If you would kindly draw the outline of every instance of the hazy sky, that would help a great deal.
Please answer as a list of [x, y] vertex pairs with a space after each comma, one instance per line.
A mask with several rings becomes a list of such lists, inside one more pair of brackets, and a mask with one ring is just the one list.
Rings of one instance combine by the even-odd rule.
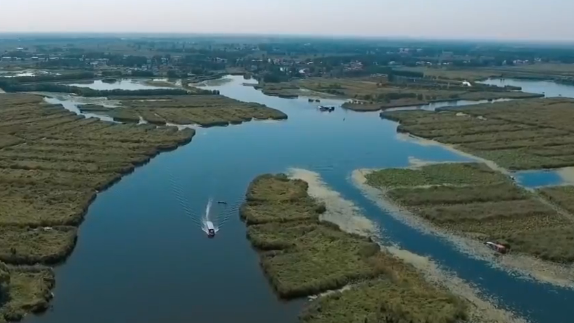
[[196, 33], [239, 33], [386, 36], [400, 36], [434, 38], [482, 39], [555, 40], [574, 40], [574, 0], [337, 0], [102, 0], [0, 0], [0, 32], [173, 32]]

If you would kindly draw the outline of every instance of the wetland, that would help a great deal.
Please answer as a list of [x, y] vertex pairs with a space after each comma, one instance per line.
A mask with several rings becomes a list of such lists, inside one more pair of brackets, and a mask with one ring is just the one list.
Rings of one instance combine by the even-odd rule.
[[[404, 167], [411, 157], [427, 160], [470, 161], [465, 157], [443, 149], [400, 140], [396, 135], [396, 123], [378, 118], [378, 113], [356, 114], [338, 109], [330, 115], [321, 115], [306, 98], [288, 99], [267, 96], [253, 88], [243, 86], [242, 77], [230, 77], [226, 84], [204, 87], [239, 101], [261, 103], [289, 115], [289, 121], [278, 123], [251, 122], [223, 129], [199, 127], [185, 130], [194, 134], [193, 143], [154, 158], [148, 164], [100, 194], [88, 210], [87, 222], [74, 235], [76, 248], [64, 265], [56, 267], [54, 309], [43, 316], [26, 318], [30, 322], [56, 322], [64, 320], [99, 321], [105, 317], [94, 312], [93, 303], [96, 299], [102, 307], [120, 314], [115, 321], [143, 319], [135, 310], [126, 309], [121, 299], [155, 308], [157, 303], [133, 294], [133, 285], [141, 285], [156, 293], [165, 292], [165, 286], [153, 283], [153, 276], [162, 271], [172, 293], [180, 295], [178, 300], [158, 300], [172, 319], [182, 321], [189, 317], [182, 310], [193, 300], [194, 318], [224, 321], [237, 317], [258, 321], [295, 322], [298, 316], [310, 322], [327, 322], [331, 319], [350, 320], [345, 315], [357, 312], [367, 304], [366, 298], [373, 300], [362, 317], [370, 319], [390, 318], [403, 299], [428, 299], [437, 294], [418, 293], [415, 288], [435, 290], [446, 297], [411, 312], [412, 320], [423, 319], [446, 299], [453, 299], [440, 317], [461, 316], [460, 294], [439, 284], [429, 286], [427, 276], [386, 247], [381, 249], [386, 258], [382, 268], [397, 261], [395, 269], [404, 267], [410, 280], [397, 286], [390, 275], [369, 269], [353, 252], [364, 243], [368, 246], [378, 239], [378, 228], [370, 239], [359, 235], [368, 230], [350, 230], [358, 236], [349, 235], [340, 223], [332, 220], [341, 228], [316, 220], [328, 218], [333, 208], [312, 198], [312, 184], [305, 195], [301, 189], [287, 190], [288, 199], [272, 202], [284, 206], [293, 202], [292, 208], [283, 207], [281, 213], [273, 211], [275, 206], [264, 202], [274, 198], [266, 193], [247, 197], [247, 203], [256, 203], [252, 209], [241, 208], [249, 183], [260, 174], [285, 172], [288, 167], [299, 166], [316, 171], [344, 197], [353, 199], [383, 233], [383, 241], [398, 243], [400, 247], [431, 258], [447, 270], [456, 270], [456, 280], [477, 285], [480, 300], [492, 296], [504, 300], [503, 309], [539, 322], [553, 322], [569, 315], [566, 303], [571, 295], [568, 290], [554, 289], [545, 285], [515, 277], [485, 262], [471, 258], [433, 236], [421, 233], [383, 212], [361, 194], [347, 178], [357, 168]], [[55, 107], [40, 102], [40, 106], [50, 112], [37, 130], [27, 125], [26, 137], [9, 132], [2, 138], [4, 161], [25, 160], [27, 167], [42, 161], [41, 167], [31, 169], [36, 180], [71, 188], [78, 195], [63, 195], [59, 201], [76, 201], [82, 198], [93, 199], [95, 188], [82, 183], [87, 182], [106, 188], [106, 174], [148, 162], [146, 156], [155, 156], [156, 144], [164, 142], [146, 133], [164, 129], [168, 133], [182, 133], [165, 126], [108, 123], [67, 113], [68, 123], [52, 115]], [[214, 190], [205, 188], [220, 180], [217, 196], [230, 203], [231, 218], [215, 241], [206, 241], [199, 230], [194, 235], [193, 224], [171, 195], [180, 192], [189, 198], [192, 212], [199, 213]], [[340, 241], [337, 253], [324, 252], [314, 255], [345, 262], [353, 260], [352, 267], [325, 266], [320, 263], [312, 270], [336, 270], [330, 277], [290, 266], [292, 253], [310, 253], [321, 250], [325, 238]], [[29, 241], [34, 251], [51, 254], [70, 244], [59, 231]], [[309, 305], [299, 299], [285, 303], [274, 299], [272, 291], [285, 291], [284, 298], [319, 293], [346, 285], [347, 281], [360, 287], [318, 298]], [[268, 253], [283, 256], [266, 262], [266, 276], [277, 275], [271, 288], [259, 265], [261, 255], [251, 249], [254, 239], [244, 239], [251, 231]], [[48, 222], [39, 226], [57, 229], [77, 228], [77, 224], [58, 211], [43, 216]], [[145, 103], [155, 110], [162, 101], [140, 101], [146, 99], [124, 97], [123, 108], [144, 109]], [[68, 171], [89, 169], [82, 179], [58, 173], [57, 177], [41, 173], [57, 171], [65, 167]], [[464, 186], [477, 178], [460, 171], [446, 179]], [[94, 152], [102, 149], [99, 140], [113, 143], [103, 163]], [[195, 254], [204, 254], [207, 248], [214, 253], [203, 258], [208, 268], [197, 268]], [[169, 270], [149, 257], [150, 251], [161, 255], [171, 264]], [[500, 185], [498, 176], [481, 177], [480, 185]], [[14, 174], [1, 175], [11, 180], [31, 181], [16, 169]], [[32, 244], [57, 238], [59, 243], [39, 249]], [[145, 312], [148, 320], [166, 318], [166, 312]], [[103, 134], [105, 127], [131, 135], [128, 142], [114, 132]], [[419, 180], [412, 185], [433, 185], [433, 175]], [[321, 102], [339, 107], [344, 101], [325, 97]], [[540, 297], [525, 297], [519, 290], [536, 290]], [[202, 294], [197, 286], [209, 287], [218, 292]], [[74, 146], [82, 144], [91, 152], [79, 154]], [[30, 212], [22, 211], [18, 218], [27, 224]], [[128, 160], [112, 156], [128, 149]], [[114, 279], [114, 286], [106, 287], [105, 282], [119, 275], [124, 279]], [[294, 229], [284, 230], [277, 238], [277, 227], [288, 228], [297, 223]], [[224, 313], [218, 310], [223, 302], [231, 304]], [[14, 200], [27, 201], [14, 189]], [[519, 200], [520, 192], [511, 199], [503, 199], [497, 203]], [[284, 238], [301, 237], [287, 246]], [[393, 292], [380, 296], [379, 286]], [[367, 256], [367, 263], [377, 263], [377, 257]], [[74, 130], [73, 122], [89, 123]], [[262, 136], [273, 136], [271, 141], [256, 140]], [[381, 302], [394, 305], [390, 308], [377, 307]], [[175, 100], [165, 106], [186, 105]], [[28, 113], [32, 121], [44, 117]], [[497, 322], [511, 322], [504, 314]], [[85, 280], [85, 272], [90, 272], [93, 280]], [[80, 129], [95, 133], [77, 135]], [[306, 278], [314, 278], [315, 284], [307, 284]], [[239, 221], [238, 212], [244, 216], [245, 224]], [[249, 298], [244, 296], [245, 288], [251, 291]], [[52, 199], [45, 190], [37, 192]], [[217, 257], [222, 253], [234, 255], [227, 257]], [[223, 268], [234, 268], [233, 275]], [[23, 118], [13, 116], [11, 123]], [[20, 203], [38, 207], [28, 201]], [[462, 295], [463, 303], [470, 298]], [[310, 235], [298, 235], [307, 230]], [[359, 276], [347, 275], [358, 271]], [[90, 268], [97, 263], [97, 271]], [[265, 244], [271, 238], [271, 247]], [[333, 316], [320, 316], [324, 312]]]

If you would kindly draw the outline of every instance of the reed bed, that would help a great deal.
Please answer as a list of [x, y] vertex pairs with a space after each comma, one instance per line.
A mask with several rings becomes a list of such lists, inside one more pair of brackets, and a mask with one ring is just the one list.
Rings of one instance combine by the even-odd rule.
[[[175, 127], [148, 125], [120, 125], [75, 115], [59, 106], [47, 105], [39, 96], [19, 94], [3, 94], [0, 108], [0, 184], [3, 188], [0, 193], [0, 260], [12, 266], [31, 265], [52, 265], [64, 261], [73, 250], [77, 237], [77, 228], [80, 224], [88, 207], [98, 192], [104, 190], [162, 151], [171, 150], [190, 141], [195, 133], [193, 129], [179, 130]], [[54, 277], [44, 269], [38, 271], [30, 270], [22, 272], [22, 266], [10, 271], [10, 282], [0, 290], [0, 320], [19, 320], [27, 312], [46, 309]], [[1, 296], [8, 292], [9, 298]]]
[[[574, 100], [562, 98], [537, 99], [501, 102], [460, 107], [449, 107], [438, 109], [440, 111], [389, 111], [381, 113], [380, 117], [399, 122], [398, 131], [452, 145], [461, 150], [480, 157], [491, 160], [504, 167], [513, 170], [521, 170], [565, 167], [574, 165], [574, 117], [571, 112], [574, 107]], [[562, 149], [552, 149], [558, 146]]]
[[[425, 166], [418, 170], [388, 169], [373, 172], [367, 176], [367, 184], [385, 191], [388, 198], [405, 209], [442, 229], [482, 241], [495, 241], [510, 244], [512, 252], [524, 254], [557, 263], [574, 263], [574, 228], [572, 218], [559, 213], [554, 209], [541, 201], [538, 196], [512, 183], [503, 175], [483, 165], [468, 166], [472, 164], [445, 163]], [[572, 187], [543, 188], [539, 191], [552, 202], [572, 211]], [[418, 172], [415, 176], [409, 176], [411, 171]]]
[[[319, 220], [319, 215], [327, 210], [325, 206], [312, 200], [307, 194], [308, 184], [301, 180], [292, 180], [283, 174], [274, 175], [266, 174], [258, 177], [251, 182], [246, 193], [246, 201], [242, 208], [242, 217], [248, 220], [247, 238], [259, 252], [261, 266], [274, 289], [280, 297], [289, 299], [313, 295], [353, 285], [352, 287], [328, 296], [318, 298], [310, 303], [300, 317], [300, 322], [380, 322], [384, 318], [384, 322], [463, 322], [467, 319], [468, 304], [445, 290], [427, 282], [416, 269], [385, 251], [381, 251], [380, 246], [371, 239], [341, 231], [337, 225]], [[248, 222], [251, 216], [244, 211], [254, 206], [264, 208], [266, 215], [262, 225], [258, 222]], [[303, 217], [294, 216], [302, 205], [306, 205], [307, 211]]]

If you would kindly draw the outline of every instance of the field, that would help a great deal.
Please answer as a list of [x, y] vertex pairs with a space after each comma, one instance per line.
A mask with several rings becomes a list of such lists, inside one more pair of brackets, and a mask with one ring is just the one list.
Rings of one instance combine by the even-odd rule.
[[[414, 268], [380, 249], [378, 245], [367, 238], [343, 232], [335, 224], [319, 221], [319, 215], [326, 211], [325, 206], [314, 201], [307, 193], [308, 184], [301, 180], [292, 180], [283, 174], [258, 176], [249, 186], [245, 203], [241, 209], [241, 216], [246, 219], [248, 228], [247, 237], [260, 253], [261, 265], [271, 284], [280, 297], [288, 299], [313, 295], [355, 284], [352, 288], [326, 297], [321, 297], [311, 303], [301, 316], [301, 322], [380, 322], [373, 319], [387, 318], [391, 322], [449, 322], [462, 321], [466, 318], [467, 304], [444, 290], [426, 282]], [[291, 210], [292, 206], [301, 212]], [[255, 215], [253, 209], [259, 210]]]
[[[20, 94], [2, 94], [0, 100], [0, 181], [2, 187], [0, 194], [0, 261], [12, 265], [52, 265], [63, 261], [73, 250], [77, 237], [77, 229], [88, 207], [98, 192], [105, 189], [162, 151], [172, 150], [192, 139], [195, 130], [189, 129], [181, 131], [174, 127], [163, 127], [114, 124], [80, 117], [58, 106], [47, 105], [39, 96]], [[23, 276], [20, 280], [11, 275], [14, 283], [24, 289], [29, 280], [37, 276]], [[16, 304], [27, 299], [14, 298], [10, 303]], [[24, 309], [33, 310], [34, 306], [24, 304]], [[14, 296], [20, 295], [16, 287]]]
[[3, 265], [0, 261], [0, 322], [9, 322], [21, 320], [27, 312], [31, 312], [35, 313], [47, 310], [49, 302], [52, 297], [51, 290], [54, 285], [54, 275], [51, 269], [39, 267], [10, 267]]
[[562, 98], [547, 98], [502, 102], [454, 108], [444, 108], [437, 112], [427, 111], [389, 111], [381, 113], [381, 117], [399, 122], [398, 131], [452, 145], [458, 149], [495, 162], [504, 167], [513, 170], [521, 170], [564, 167], [574, 165], [574, 116], [571, 112], [574, 107], [574, 100]]
[[353, 101], [346, 103], [343, 107], [357, 111], [376, 111], [391, 108], [427, 104], [434, 102], [460, 100], [491, 100], [503, 98], [528, 98], [537, 97], [541, 95], [516, 91], [506, 91], [500, 88], [476, 85], [472, 88], [464, 87], [458, 82], [441, 82], [425, 79], [420, 79], [415, 82], [397, 82], [389, 83], [384, 77], [374, 77], [370, 78], [344, 79], [310, 78], [296, 82], [299, 86], [316, 92], [325, 93], [353, 99]]
[[[384, 169], [367, 174], [367, 184], [383, 190], [386, 196], [396, 204], [429, 221], [438, 227], [483, 241], [496, 241], [509, 244], [512, 252], [525, 254], [558, 263], [574, 263], [574, 230], [572, 217], [557, 213], [553, 208], [542, 202], [537, 194], [529, 192], [517, 186], [505, 176], [481, 164], [470, 163], [433, 164], [415, 169]], [[566, 191], [551, 194], [561, 201], [569, 199]], [[556, 192], [555, 188], [543, 189], [549, 192]], [[407, 172], [417, 175], [406, 176]]]
[[217, 126], [226, 126], [232, 124], [238, 124], [256, 119], [260, 120], [271, 119], [278, 120], [287, 119], [287, 115], [278, 110], [270, 108], [260, 104], [242, 102], [219, 95], [190, 95], [186, 96], [133, 97], [119, 98], [123, 107], [104, 112], [118, 121], [137, 123], [142, 119], [152, 124], [164, 125], [168, 123], [184, 125], [191, 124], [197, 124], [204, 127]]

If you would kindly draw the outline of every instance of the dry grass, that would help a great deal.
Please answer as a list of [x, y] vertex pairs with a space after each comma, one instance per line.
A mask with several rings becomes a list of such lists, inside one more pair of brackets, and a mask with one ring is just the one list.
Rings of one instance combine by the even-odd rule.
[[[262, 267], [274, 288], [281, 297], [288, 298], [307, 296], [341, 288], [350, 284], [358, 284], [345, 291], [313, 301], [300, 318], [304, 322], [379, 322], [370, 319], [385, 319], [389, 322], [453, 322], [466, 319], [467, 304], [449, 293], [426, 282], [415, 269], [387, 252], [382, 252], [377, 244], [366, 238], [341, 231], [335, 224], [319, 221], [319, 214], [325, 211], [325, 207], [313, 201], [307, 194], [308, 183], [301, 180], [291, 180], [282, 175], [263, 175], [255, 179], [248, 188], [246, 204], [242, 207], [242, 213], [251, 206], [263, 207], [267, 213], [265, 224], [248, 224], [248, 238], [254, 247], [260, 251]], [[301, 205], [308, 205], [305, 217], [297, 217], [291, 207], [298, 209]]]
[[140, 116], [149, 123], [158, 124], [172, 123], [177, 124], [197, 124], [205, 127], [214, 126], [225, 126], [231, 124], [238, 124], [255, 119], [273, 119], [278, 120], [287, 119], [287, 115], [278, 110], [255, 103], [247, 103], [217, 95], [188, 95], [190, 96], [139, 97], [120, 98], [124, 108], [112, 110], [111, 115], [116, 119], [117, 114], [121, 113], [120, 117], [126, 121], [135, 122], [139, 121]]
[[574, 165], [574, 116], [571, 112], [574, 107], [574, 100], [558, 98], [512, 101], [470, 106], [458, 108], [445, 108], [438, 112], [424, 111], [397, 111], [380, 113], [382, 117], [401, 123], [397, 131], [410, 133], [417, 136], [453, 145], [459, 149], [494, 162], [508, 169], [517, 170], [566, 167]]
[[[515, 185], [500, 174], [483, 166], [468, 167], [457, 164], [438, 164], [423, 167], [420, 171], [429, 177], [415, 177], [415, 180], [405, 174], [405, 169], [388, 169], [377, 171], [367, 175], [368, 184], [385, 191], [387, 197], [416, 215], [422, 217], [441, 228], [484, 241], [497, 241], [510, 244], [512, 252], [525, 254], [558, 263], [574, 263], [574, 228], [571, 218], [561, 214], [543, 202], [535, 195]], [[543, 188], [543, 194], [550, 196], [551, 201], [563, 206], [568, 204], [570, 189]], [[477, 173], [475, 169], [481, 169], [482, 174]]]

